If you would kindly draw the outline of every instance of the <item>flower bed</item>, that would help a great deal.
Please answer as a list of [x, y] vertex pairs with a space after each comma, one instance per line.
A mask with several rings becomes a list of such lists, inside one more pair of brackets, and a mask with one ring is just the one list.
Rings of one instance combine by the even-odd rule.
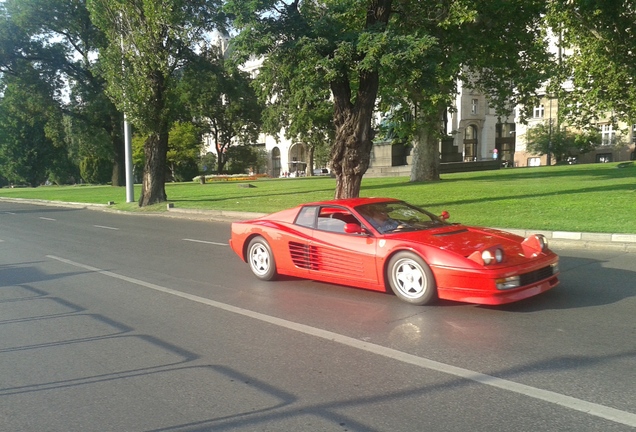
[[[263, 177], [267, 177], [267, 174], [250, 175], [242, 174], [238, 174], [234, 175], [205, 175], [205, 183], [211, 182], [234, 181], [253, 181]], [[201, 176], [198, 176], [192, 179], [195, 182], [201, 182]]]

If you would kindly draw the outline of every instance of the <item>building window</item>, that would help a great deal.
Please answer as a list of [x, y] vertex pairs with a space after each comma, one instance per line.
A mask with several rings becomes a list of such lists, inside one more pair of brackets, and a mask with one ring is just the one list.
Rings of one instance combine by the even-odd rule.
[[540, 158], [536, 157], [531, 157], [533, 158], [528, 158], [528, 162], [527, 165], [531, 167], [534, 166], [539, 166], [541, 165], [541, 161]]
[[470, 125], [465, 129], [464, 140], [464, 160], [465, 162], [477, 160], [477, 142], [478, 144], [477, 135], [477, 129], [475, 125]]
[[471, 102], [471, 114], [475, 115], [476, 114], [478, 113], [478, 99], [472, 99]]
[[533, 116], [535, 118], [543, 118], [544, 116], [544, 105], [542, 104], [538, 106], [536, 106], [534, 107]]
[[610, 145], [614, 142], [615, 134], [612, 124], [604, 124], [602, 125], [601, 126], [601, 145], [605, 146], [609, 146]]
[[516, 124], [514, 123], [497, 123], [496, 126], [496, 138], [507, 138], [514, 137], [516, 130]]
[[274, 147], [272, 150], [271, 154], [272, 160], [272, 173], [271, 173], [274, 178], [279, 177], [281, 174], [281, 160], [280, 151], [278, 147]]

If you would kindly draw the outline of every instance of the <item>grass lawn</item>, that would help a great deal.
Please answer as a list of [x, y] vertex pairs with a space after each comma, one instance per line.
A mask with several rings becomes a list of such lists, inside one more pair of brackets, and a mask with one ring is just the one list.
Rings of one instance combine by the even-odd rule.
[[[410, 183], [406, 177], [382, 178], [364, 178], [360, 195], [399, 198], [437, 213], [446, 210], [450, 212], [452, 221], [475, 225], [506, 228], [609, 233], [636, 233], [636, 165], [618, 169], [618, 163], [563, 166], [519, 168], [442, 175], [442, 181], [433, 183]], [[170, 202], [179, 208], [232, 210], [254, 212], [273, 212], [305, 202], [332, 199], [336, 181], [328, 177], [313, 178], [261, 179], [248, 182], [179, 183], [166, 184], [166, 192]], [[165, 211], [165, 204], [140, 209], [136, 203], [125, 203], [125, 187], [85, 186], [44, 186], [36, 188], [0, 188], [0, 197], [26, 198], [59, 201], [104, 204], [113, 200], [117, 209], [129, 211]], [[135, 185], [135, 200], [140, 197], [140, 185]]]

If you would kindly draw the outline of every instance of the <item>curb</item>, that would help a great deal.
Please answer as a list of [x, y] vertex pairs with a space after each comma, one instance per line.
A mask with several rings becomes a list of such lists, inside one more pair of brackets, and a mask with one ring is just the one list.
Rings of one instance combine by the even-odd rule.
[[13, 202], [49, 206], [65, 207], [76, 208], [90, 208], [92, 207], [106, 209], [112, 204], [103, 204], [81, 203], [76, 202], [56, 201], [37, 199], [16, 198], [0, 197], [0, 201]]
[[572, 232], [560, 231], [526, 230], [503, 228], [500, 230], [510, 232], [525, 237], [532, 234], [542, 234], [548, 239], [551, 245], [566, 248], [578, 248], [636, 253], [636, 234], [621, 234], [599, 233]]
[[176, 217], [179, 215], [196, 219], [224, 221], [248, 220], [258, 218], [267, 215], [267, 213], [244, 212], [224, 210], [205, 210], [187, 209], [175, 208], [168, 203], [168, 216], [173, 215]]

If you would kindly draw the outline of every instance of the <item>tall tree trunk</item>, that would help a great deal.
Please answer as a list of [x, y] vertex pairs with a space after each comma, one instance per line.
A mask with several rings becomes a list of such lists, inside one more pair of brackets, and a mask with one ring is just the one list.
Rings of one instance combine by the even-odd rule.
[[440, 162], [439, 145], [441, 137], [441, 121], [444, 110], [443, 107], [435, 113], [427, 115], [423, 113], [418, 115], [416, 132], [414, 138], [413, 163], [410, 177], [410, 181], [436, 181], [440, 180]]
[[351, 93], [349, 81], [332, 82], [332, 92], [334, 96], [334, 123], [336, 127], [336, 134], [331, 154], [331, 164], [336, 176], [336, 184], [335, 199], [359, 197], [362, 178], [369, 166], [373, 135], [372, 121], [379, 84], [379, 73], [375, 72], [361, 73], [359, 80], [359, 87], [355, 105], [351, 104]]
[[336, 131], [336, 135], [331, 154], [331, 165], [336, 177], [336, 187], [334, 199], [359, 197], [362, 178], [369, 165], [372, 144], [371, 135], [371, 116], [362, 116], [355, 107], [351, 107], [344, 112], [340, 114], [339, 125]]
[[141, 207], [167, 201], [167, 197], [165, 190], [165, 186], [167, 151], [168, 134], [154, 132], [148, 137], [144, 145], [145, 162], [142, 183], [142, 190], [139, 205]]
[[111, 185], [114, 187], [119, 187], [122, 183], [120, 182], [120, 178], [121, 166], [115, 154], [115, 158], [113, 164], [111, 175]]
[[116, 187], [121, 185], [125, 185], [125, 153], [124, 132], [122, 129], [123, 116], [113, 106], [109, 117], [110, 119], [107, 125], [109, 134], [111, 140], [113, 153], [113, 164], [111, 178], [111, 184]]
[[169, 124], [165, 111], [166, 111], [165, 88], [166, 80], [160, 71], [154, 71], [149, 78], [151, 82], [153, 94], [153, 120], [154, 129], [144, 143], [144, 150], [145, 162], [142, 183], [142, 188], [139, 206], [141, 207], [166, 201], [165, 184], [166, 179]]
[[308, 164], [306, 170], [306, 176], [310, 177], [314, 175], [314, 157], [315, 147], [312, 143], [307, 146], [308, 148]]
[[227, 161], [225, 151], [230, 144], [224, 143], [226, 142], [220, 143], [220, 135], [216, 127], [213, 132], [213, 136], [217, 157], [217, 174], [223, 174], [225, 169], [226, 161]]
[[334, 98], [334, 124], [336, 128], [335, 140], [331, 150], [331, 165], [336, 178], [335, 199], [348, 198], [354, 198], [359, 196], [362, 178], [369, 165], [372, 142], [372, 131], [371, 124], [379, 83], [379, 76], [377, 72], [361, 74], [357, 100], [355, 106], [351, 102], [351, 93], [350, 82], [346, 78], [331, 83], [331, 87]]

